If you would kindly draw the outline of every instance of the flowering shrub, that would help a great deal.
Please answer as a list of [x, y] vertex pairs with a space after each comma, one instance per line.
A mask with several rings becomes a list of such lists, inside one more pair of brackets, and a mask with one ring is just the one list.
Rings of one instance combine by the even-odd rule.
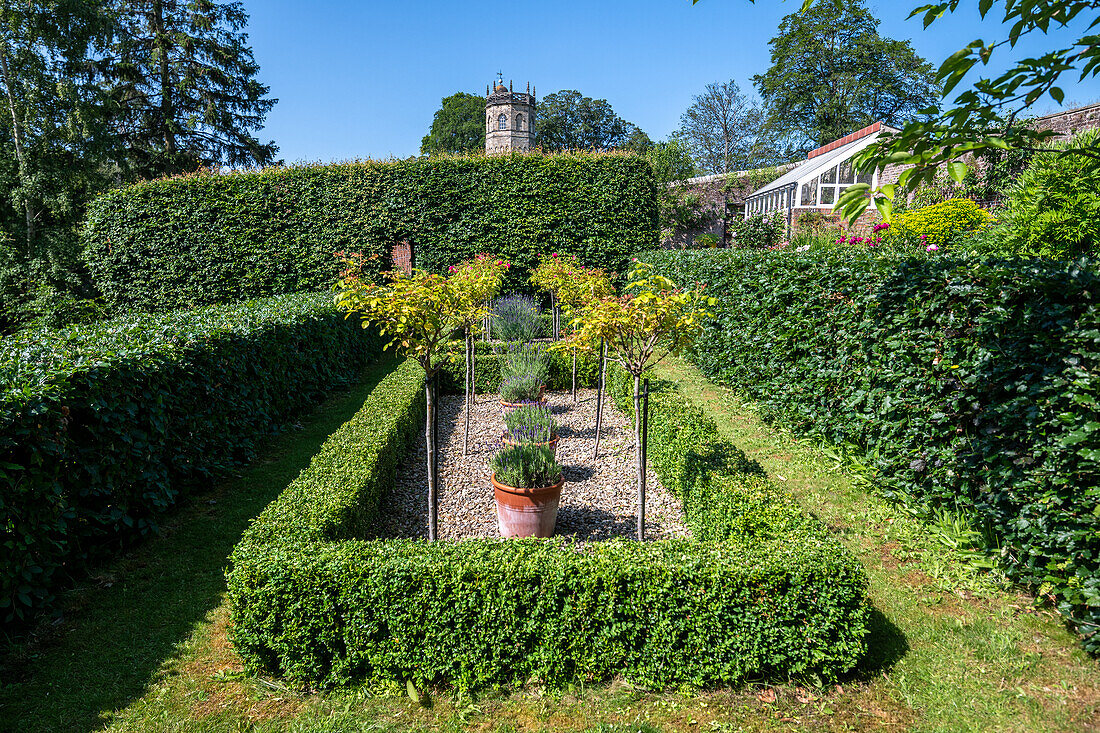
[[733, 225], [733, 243], [736, 248], [761, 249], [773, 247], [779, 244], [783, 237], [784, 227], [781, 216], [777, 213], [774, 214], [759, 214], [735, 221]]
[[926, 249], [931, 245], [935, 245], [936, 249], [956, 243], [984, 229], [993, 222], [993, 216], [969, 199], [951, 199], [931, 206], [895, 215], [890, 227], [884, 232], [889, 242], [905, 247]]

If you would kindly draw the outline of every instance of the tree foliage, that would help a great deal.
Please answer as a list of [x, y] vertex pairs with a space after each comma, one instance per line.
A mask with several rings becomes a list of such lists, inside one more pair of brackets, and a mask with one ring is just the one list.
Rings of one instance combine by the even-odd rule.
[[708, 84], [702, 93], [696, 95], [691, 106], [683, 113], [677, 137], [688, 150], [698, 168], [709, 173], [726, 173], [733, 170], [751, 169], [775, 164], [775, 153], [768, 144], [763, 124], [763, 111], [744, 95], [734, 80]]
[[112, 107], [111, 123], [126, 164], [136, 176], [149, 177], [192, 171], [202, 167], [266, 165], [272, 163], [278, 148], [273, 142], [263, 143], [254, 136], [276, 101], [267, 97], [269, 89], [256, 79], [259, 69], [243, 31], [248, 19], [241, 2], [218, 2], [214, 0], [117, 0], [110, 63], [105, 66]]
[[484, 119], [485, 115], [485, 99], [477, 95], [461, 92], [456, 93], [441, 100], [441, 107], [435, 112], [429, 133], [422, 138], [420, 152], [427, 155], [446, 153], [470, 153], [484, 150], [486, 132]]
[[568, 150], [607, 150], [625, 147], [630, 143], [636, 146], [645, 143], [639, 135], [644, 135], [637, 127], [619, 117], [605, 99], [592, 99], [575, 90], [562, 90], [546, 96], [538, 103], [535, 130], [535, 145], [549, 151]]
[[939, 95], [931, 65], [915, 53], [909, 42], [885, 38], [878, 33], [878, 22], [861, 0], [819, 0], [805, 5], [802, 12], [790, 14], [781, 21], [777, 35], [770, 40], [772, 67], [752, 79], [766, 105], [768, 125], [784, 141], [795, 158], [806, 152], [879, 120], [895, 127], [919, 115], [920, 110], [936, 105]]

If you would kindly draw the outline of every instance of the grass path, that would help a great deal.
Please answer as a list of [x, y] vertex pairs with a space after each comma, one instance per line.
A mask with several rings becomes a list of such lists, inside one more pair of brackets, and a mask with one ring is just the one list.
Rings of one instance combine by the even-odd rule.
[[247, 522], [300, 472], [328, 434], [350, 417], [390, 364], [375, 368], [360, 387], [330, 400], [302, 421], [302, 428], [272, 441], [257, 464], [195, 499], [172, 516], [163, 536], [145, 543], [68, 596], [65, 622], [21, 659], [0, 669], [0, 731], [108, 731], [154, 733], [393, 731], [586, 731], [590, 733], [654, 733], [658, 731], [988, 731], [1099, 730], [1100, 672], [1050, 614], [1032, 609], [1029, 599], [998, 588], [994, 578], [972, 571], [931, 530], [855, 487], [827, 456], [763, 424], [726, 390], [712, 386], [691, 367], [675, 362], [662, 371], [706, 405], [724, 432], [840, 534], [868, 567], [877, 612], [872, 653], [856, 675], [836, 686], [814, 688], [762, 682], [702, 694], [650, 693], [619, 683], [548, 693], [535, 689], [461, 702], [439, 694], [425, 707], [408, 700], [403, 690], [346, 690], [313, 695], [287, 689], [278, 681], [247, 677], [226, 636], [225, 559]]
[[862, 561], [869, 572], [873, 605], [904, 635], [905, 653], [869, 687], [885, 708], [889, 697], [913, 711], [912, 730], [978, 731], [1100, 730], [1100, 666], [1086, 655], [1050, 611], [1036, 609], [1031, 600], [967, 565], [967, 554], [949, 546], [960, 536], [949, 527], [929, 527], [858, 487], [825, 454], [766, 425], [729, 390], [709, 383], [692, 365], [672, 361], [661, 369], [661, 376], [677, 382], [687, 395], [705, 405], [721, 431], [838, 533]]

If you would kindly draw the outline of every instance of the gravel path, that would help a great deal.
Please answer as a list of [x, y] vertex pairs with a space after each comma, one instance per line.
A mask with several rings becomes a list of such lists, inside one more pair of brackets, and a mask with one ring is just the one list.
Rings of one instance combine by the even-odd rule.
[[[632, 428], [627, 418], [605, 401], [599, 458], [593, 463], [592, 452], [596, 412], [595, 390], [579, 390], [576, 404], [568, 392], [548, 392], [548, 402], [561, 426], [557, 457], [563, 468], [565, 480], [557, 519], [556, 534], [584, 542], [634, 536], [636, 493]], [[462, 396], [443, 396], [439, 407], [440, 473], [439, 535], [443, 539], [499, 537], [489, 466], [490, 459], [499, 447], [499, 439], [504, 427], [497, 395], [477, 395], [473, 409], [468, 457], [462, 457], [464, 402]], [[414, 449], [398, 469], [395, 487], [383, 498], [384, 516], [377, 534], [390, 537], [425, 537], [427, 530], [426, 503], [427, 488], [426, 453], [423, 428]], [[651, 469], [647, 479], [646, 536], [650, 539], [687, 535], [679, 501], [662, 487]]]

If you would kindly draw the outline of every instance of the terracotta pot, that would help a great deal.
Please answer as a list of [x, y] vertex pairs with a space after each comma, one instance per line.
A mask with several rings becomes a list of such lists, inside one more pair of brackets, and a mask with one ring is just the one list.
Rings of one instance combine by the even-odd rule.
[[[556, 448], [558, 443], [559, 437], [558, 435], [554, 434], [549, 442], [533, 443], [532, 445], [542, 446], [550, 448], [552, 455], [556, 456]], [[505, 431], [502, 435], [501, 441], [504, 446], [513, 446], [520, 445], [519, 441], [512, 440], [509, 436], [509, 432]]]
[[564, 477], [560, 477], [554, 485], [548, 487], [533, 489], [526, 489], [506, 486], [499, 483], [494, 472], [491, 478], [496, 502], [499, 530], [502, 537], [534, 537], [547, 538], [553, 535]]
[[540, 386], [539, 397], [536, 403], [529, 402], [511, 403], [505, 402], [502, 398], [500, 402], [503, 414], [507, 414], [518, 408], [528, 404], [537, 404], [541, 406], [545, 406], [547, 402], [544, 394], [545, 392], [545, 386]]

